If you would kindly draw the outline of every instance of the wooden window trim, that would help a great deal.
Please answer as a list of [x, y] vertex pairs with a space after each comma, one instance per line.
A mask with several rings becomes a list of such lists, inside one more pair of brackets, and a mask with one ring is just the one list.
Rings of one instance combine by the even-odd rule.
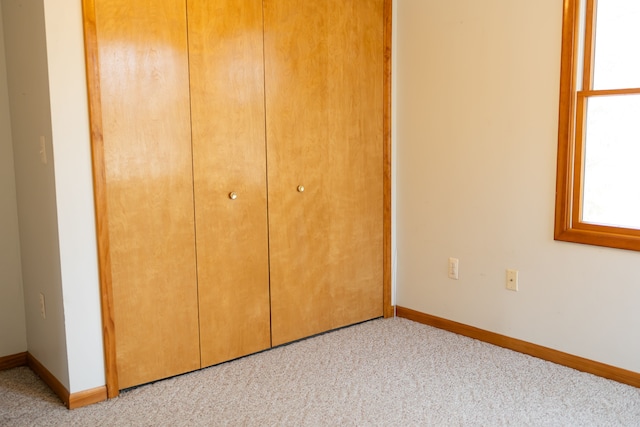
[[[640, 89], [592, 90], [593, 68], [592, 60], [595, 25], [593, 13], [597, 0], [563, 0], [563, 14], [558, 143], [557, 171], [554, 240], [640, 251], [640, 230], [592, 224], [581, 221], [582, 159], [583, 154], [581, 141], [584, 130], [585, 102], [588, 97], [615, 95], [640, 94]], [[581, 41], [580, 27], [581, 17], [581, 5], [586, 6], [585, 39]], [[584, 56], [581, 51], [581, 42], [584, 43]]]

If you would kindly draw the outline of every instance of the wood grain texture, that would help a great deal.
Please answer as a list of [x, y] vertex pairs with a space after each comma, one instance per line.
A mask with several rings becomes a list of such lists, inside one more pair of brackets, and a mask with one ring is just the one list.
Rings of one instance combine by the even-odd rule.
[[397, 307], [397, 316], [462, 335], [495, 345], [526, 354], [561, 365], [640, 388], [640, 373], [619, 368], [531, 343], [456, 322], [402, 307]]
[[[271, 277], [272, 327], [272, 344], [277, 345], [321, 332], [383, 315], [383, 217], [384, 213], [383, 162], [384, 137], [383, 120], [383, 0], [330, 0], [321, 2], [266, 0], [264, 4], [265, 22], [265, 73]], [[300, 184], [305, 187], [304, 193], [295, 190]]]
[[[580, 2], [576, 0], [563, 0], [563, 15], [558, 130], [558, 138], [554, 236], [554, 240], [640, 251], [640, 236], [636, 230], [588, 224], [580, 222], [581, 189], [580, 184], [582, 151], [576, 147], [582, 145], [574, 143], [576, 138], [582, 138], [581, 134], [584, 108], [577, 124], [575, 118], [578, 110], [577, 91], [580, 86], [580, 78], [577, 71], [579, 67], [580, 13]], [[593, 96], [601, 91], [585, 91], [581, 96]], [[587, 74], [581, 83], [590, 85], [591, 79]], [[588, 74], [592, 65], [586, 64]], [[620, 94], [619, 90], [609, 94]], [[590, 1], [588, 7], [594, 8]], [[594, 28], [590, 28], [591, 37]]]
[[[271, 344], [270, 325], [265, 133], [262, 1], [258, 0], [226, 0], [222, 1], [190, 0], [188, 5], [194, 176], [201, 350], [202, 366], [208, 366], [269, 348]], [[228, 197], [232, 191], [239, 196], [234, 201]]]
[[573, 164], [572, 168], [573, 172], [571, 195], [571, 220], [572, 228], [581, 222], [582, 212], [583, 166], [586, 152], [584, 143], [577, 141], [583, 141], [586, 134], [586, 102], [584, 97], [577, 97], [574, 108], [574, 139], [566, 143], [573, 145]]
[[583, 64], [582, 75], [582, 84], [579, 90], [589, 90], [593, 88], [593, 83], [595, 63], [595, 43], [596, 27], [595, 23], [596, 19], [596, 12], [595, 8], [596, 0], [586, 0], [585, 6], [586, 10], [585, 19], [584, 42], [584, 55], [582, 55]]
[[71, 393], [69, 396], [69, 400], [68, 409], [76, 409], [96, 403], [103, 401], [107, 399], [107, 390], [106, 386], [104, 387], [99, 387], [75, 393]]
[[584, 90], [579, 92], [578, 96], [591, 97], [603, 96], [616, 95], [623, 95], [640, 94], [640, 88], [625, 88], [621, 89], [611, 89], [589, 90]]
[[571, 229], [571, 192], [573, 181], [573, 144], [569, 142], [574, 139], [574, 127], [573, 116], [575, 108], [575, 93], [576, 77], [573, 71], [578, 40], [577, 27], [578, 13], [575, 0], [563, 0], [563, 21], [561, 59], [559, 105], [558, 152], [556, 178], [556, 198], [554, 236], [556, 240], [565, 240], [567, 231]]
[[96, 220], [97, 241], [101, 304], [101, 312], [107, 393], [109, 398], [116, 397], [119, 393], [116, 359], [115, 331], [111, 273], [111, 264], [108, 225], [107, 194], [102, 131], [102, 114], [100, 90], [100, 69], [99, 65], [97, 33], [95, 17], [95, 0], [83, 0], [82, 6], [83, 14], [83, 26], [85, 46], [88, 104], [90, 124], [94, 195], [94, 201]]
[[[339, 33], [333, 34], [334, 31], [357, 32], [357, 29], [367, 28], [355, 7], [363, 4], [328, 5], [326, 9], [334, 9], [332, 13], [346, 13], [346, 18], [332, 22], [333, 17], [321, 17], [319, 22], [323, 22], [321, 38], [311, 43], [312, 46], [325, 46], [318, 59], [326, 62], [327, 70], [318, 72], [320, 79], [316, 81], [327, 88], [342, 90], [348, 83], [341, 80], [344, 72], [359, 75], [361, 73], [367, 74], [359, 86], [354, 86], [354, 94], [347, 91], [341, 98], [333, 99], [325, 94], [323, 99], [309, 99], [310, 105], [333, 107], [331, 111], [320, 109], [310, 115], [316, 118], [312, 120], [317, 125], [316, 134], [308, 136], [311, 141], [317, 141], [320, 136], [323, 141], [330, 137], [332, 143], [314, 148], [316, 157], [299, 169], [315, 168], [316, 171], [310, 175], [321, 182], [323, 179], [335, 185], [324, 191], [318, 192], [322, 199], [305, 203], [303, 213], [312, 210], [317, 201], [326, 207], [334, 203], [333, 194], [337, 196], [337, 204], [342, 211], [334, 211], [331, 215], [325, 210], [324, 213], [316, 213], [316, 218], [324, 216], [329, 223], [342, 215], [334, 212], [352, 212], [355, 205], [356, 215], [362, 215], [369, 230], [365, 226], [347, 229], [343, 226], [330, 227], [329, 237], [346, 231], [352, 233], [344, 238], [348, 240], [347, 252], [343, 252], [349, 260], [338, 260], [342, 270], [329, 278], [322, 278], [321, 282], [311, 290], [325, 292], [329, 299], [321, 306], [321, 310], [315, 310], [315, 315], [326, 316], [325, 310], [334, 310], [332, 301], [346, 297], [347, 301], [337, 304], [337, 319], [303, 333], [307, 335], [362, 320], [356, 312], [361, 312], [361, 300], [367, 306], [367, 301], [372, 302], [370, 312], [364, 317], [371, 318], [380, 316], [380, 309], [386, 315], [394, 311], [391, 305], [391, 260], [390, 260], [391, 210], [391, 125], [390, 96], [391, 96], [391, 0], [383, 0], [382, 13], [385, 19], [378, 29], [368, 28], [367, 30], [375, 42], [361, 49], [363, 46], [356, 46], [354, 58], [360, 58], [348, 67], [341, 67], [351, 61], [350, 46], [341, 46], [358, 40], [353, 34], [345, 42], [339, 42]], [[232, 232], [223, 233], [224, 239], [235, 245], [230, 252], [235, 255], [230, 257], [228, 264], [218, 262], [217, 267], [207, 267], [207, 260], [217, 259], [216, 249], [207, 252], [206, 243], [199, 242], [204, 251], [199, 255], [205, 265], [199, 273], [206, 277], [220, 276], [221, 282], [228, 281], [233, 269], [249, 270], [249, 273], [242, 273], [243, 277], [255, 277], [254, 288], [249, 287], [237, 296], [243, 301], [250, 289], [256, 290], [257, 295], [265, 294], [260, 282], [260, 275], [264, 275], [259, 268], [246, 268], [248, 264], [257, 266], [262, 253], [259, 242], [241, 257], [241, 247], [247, 248], [246, 234], [251, 227], [259, 227], [259, 219], [254, 225], [247, 218], [257, 219], [258, 205], [267, 201], [259, 195], [259, 187], [264, 185], [264, 170], [254, 162], [259, 146], [251, 141], [258, 139], [259, 123], [256, 119], [259, 116], [258, 105], [253, 98], [259, 90], [265, 90], [254, 83], [247, 83], [251, 73], [257, 73], [262, 65], [244, 53], [255, 48], [257, 34], [249, 34], [256, 30], [255, 21], [242, 19], [236, 23], [230, 21], [218, 22], [217, 29], [206, 29], [206, 34], [191, 33], [191, 47], [196, 67], [192, 70], [192, 79], [198, 79], [197, 72], [202, 80], [201, 84], [194, 84], [194, 93], [199, 93], [200, 100], [194, 99], [191, 105], [194, 115], [208, 116], [210, 118], [221, 113], [226, 117], [224, 121], [209, 120], [214, 128], [205, 125], [198, 129], [198, 125], [194, 126], [194, 170], [226, 168], [233, 178], [228, 181], [199, 178], [205, 176], [198, 174], [194, 177], [196, 184], [195, 206], [204, 206], [200, 213], [195, 213], [198, 217], [198, 232], [204, 234], [240, 223], [241, 227]], [[163, 104], [155, 92], [156, 88], [149, 84], [163, 80], [168, 83], [170, 79], [165, 77], [177, 77], [180, 73], [163, 73], [162, 65], [169, 65], [181, 48], [175, 48], [172, 42], [167, 43], [166, 34], [172, 34], [174, 41], [181, 38], [176, 34], [183, 24], [174, 25], [167, 19], [169, 9], [181, 6], [176, 2], [145, 2], [144, 4], [128, 4], [127, 2], [110, 2], [106, 0], [83, 0], [84, 17], [85, 17], [85, 41], [86, 41], [87, 75], [89, 80], [94, 185], [100, 259], [100, 281], [103, 312], [103, 333], [104, 333], [107, 391], [109, 397], [116, 397], [120, 388], [126, 387], [127, 381], [121, 383], [118, 377], [116, 319], [124, 317], [115, 313], [110, 240], [114, 233], [122, 232], [116, 225], [116, 231], [109, 224], [109, 206], [113, 204], [113, 185], [107, 181], [112, 178], [108, 173], [107, 161], [113, 161], [113, 158], [106, 156], [104, 144], [100, 56], [106, 53], [99, 51], [97, 21], [95, 16], [96, 1], [107, 6], [101, 6], [119, 13], [123, 19], [115, 19], [114, 17], [99, 22], [111, 25], [105, 33], [119, 36], [112, 39], [111, 56], [107, 56], [107, 66], [121, 73], [113, 75], [108, 95], [117, 100], [120, 95], [123, 97], [121, 103], [130, 106], [130, 110], [119, 109], [120, 119], [116, 120], [115, 126], [131, 125], [131, 122], [139, 119], [133, 116], [142, 105], [150, 102], [151, 107], [157, 107]], [[215, 320], [211, 323], [213, 325], [224, 320], [224, 317], [215, 314], [216, 311], [234, 310], [245, 314], [249, 307], [238, 304], [239, 298], [226, 296], [214, 285], [208, 292], [204, 291], [205, 299], [210, 298], [215, 305], [200, 309], [203, 324]], [[321, 286], [346, 271], [365, 271], [365, 275], [375, 277], [374, 282], [382, 281], [382, 291], [376, 291], [377, 295], [373, 295], [374, 292], [358, 290], [356, 285], [341, 278], [345, 289], [324, 288]], [[328, 258], [320, 259], [320, 264], [313, 268], [323, 276], [323, 269], [342, 256], [337, 250], [337, 240], [329, 244], [324, 233], [301, 233], [305, 237], [306, 247], [301, 247], [306, 252], [314, 241], [306, 238], [315, 238], [320, 249], [317, 254]], [[208, 8], [209, 14], [239, 13], [246, 5], [234, 2], [208, 4], [194, 0], [188, 4], [191, 9]], [[356, 179], [343, 185], [338, 180], [326, 179], [332, 172], [322, 173], [326, 165], [339, 159], [340, 165], [354, 171]], [[201, 64], [200, 70], [197, 67], [198, 55], [202, 55], [203, 61], [208, 55], [226, 54], [227, 65], [210, 68]], [[368, 187], [379, 199], [365, 206], [359, 205], [356, 197], [350, 201], [352, 191]], [[233, 35], [233, 40], [226, 40], [241, 48], [236, 52], [213, 43], [215, 33]], [[372, 145], [378, 145], [378, 153], [371, 158], [359, 156], [359, 144], [368, 137]], [[363, 55], [375, 56], [382, 51], [382, 62], [371, 66], [376, 68], [371, 74], [368, 69], [359, 69]], [[323, 126], [344, 123], [340, 116], [355, 118], [357, 123], [349, 128], [343, 128], [340, 136], [340, 131], [326, 129]], [[228, 191], [237, 191], [240, 194], [236, 204], [232, 204], [226, 197], [218, 198], [215, 203], [209, 203], [213, 191], [218, 195], [226, 195]], [[156, 302], [143, 304], [143, 311], [130, 310], [134, 304], [120, 311], [129, 312], [129, 320], [138, 316], [144, 317], [144, 310], [149, 310]], [[133, 164], [141, 177], [148, 172], [154, 172], [153, 164], [142, 164], [138, 155], [139, 162]], [[304, 3], [291, 2], [290, 11], [295, 11], [295, 15], [315, 10], [314, 5], [308, 5], [307, 9], [300, 7]], [[148, 122], [136, 123], [135, 127], [141, 130], [138, 134], [132, 134], [131, 139], [140, 140], [140, 134], [146, 134], [153, 126], [144, 127]], [[279, 82], [282, 86], [275, 89], [282, 94], [288, 95], [287, 80], [289, 76], [282, 76]], [[214, 353], [225, 347], [224, 341], [212, 338], [212, 334], [206, 333], [213, 347], [218, 346]], [[212, 144], [209, 135], [216, 135], [217, 141], [235, 139], [242, 144]], [[154, 333], [159, 325], [140, 322], [140, 330]], [[175, 121], [172, 114], [170, 120], [159, 119], [157, 113], [151, 121], [162, 126]], [[363, 173], [363, 166], [373, 162], [379, 170], [370, 174]], [[208, 222], [207, 212], [213, 212], [213, 209], [225, 219]], [[151, 30], [143, 27], [149, 24], [149, 20], [161, 20], [165, 24]], [[373, 228], [372, 239], [362, 242], [363, 248], [356, 240]], [[294, 106], [296, 101], [301, 111], [307, 108], [307, 102], [299, 96], [289, 106]], [[321, 79], [327, 79], [329, 70], [341, 79], [335, 84]], [[374, 271], [369, 272], [367, 267], [360, 262], [364, 259], [367, 262], [375, 259]], [[314, 217], [303, 217], [303, 226], [313, 227]], [[220, 356], [226, 359], [230, 354], [242, 353], [245, 350], [223, 349], [227, 356]], [[249, 324], [265, 314], [258, 308], [258, 314], [249, 316]], [[217, 363], [217, 356], [209, 359], [204, 355], [202, 364]], [[336, 157], [335, 152], [346, 146], [349, 154]], [[254, 165], [254, 170], [239, 170], [242, 163]], [[214, 93], [225, 98], [211, 99], [209, 103], [203, 99]], [[145, 146], [140, 147], [139, 151], [135, 152], [135, 147], [130, 149], [130, 154], [144, 154]], [[131, 52], [137, 51], [143, 60], [126, 61], [136, 57]], [[289, 125], [287, 117], [277, 124], [285, 128]], [[230, 347], [246, 346], [243, 338]], [[366, 135], [365, 129], [373, 122], [372, 134]], [[272, 62], [272, 66], [282, 59], [286, 64], [286, 52], [283, 52], [284, 56]], [[128, 52], [119, 52], [126, 57], [117, 58], [118, 47]], [[119, 25], [125, 21], [124, 17], [135, 18], [129, 21], [128, 25]], [[316, 256], [307, 256], [304, 261], [314, 262]], [[367, 111], [354, 113], [360, 104]], [[364, 252], [354, 259], [351, 254], [361, 250]], [[376, 19], [380, 19], [378, 2], [376, 2]], [[286, 207], [281, 211], [284, 219], [289, 214]], [[144, 37], [160, 36], [162, 40], [151, 40]], [[308, 64], [308, 70], [319, 64], [317, 61]], [[302, 20], [294, 24], [302, 27], [308, 26]], [[148, 204], [144, 197], [139, 198], [140, 205]], [[359, 16], [352, 24], [348, 15]], [[320, 155], [323, 163], [315, 164], [314, 161]], [[296, 132], [303, 132], [304, 125], [296, 127]], [[155, 78], [144, 78], [145, 70]], [[126, 135], [126, 126], [119, 130], [121, 135]], [[341, 144], [338, 138], [341, 136], [349, 143]], [[147, 270], [148, 265], [139, 264], [139, 260], [134, 263]], [[152, 137], [165, 132], [165, 130], [149, 134]], [[144, 87], [135, 87], [133, 81], [138, 81]], [[229, 83], [223, 92], [219, 90], [224, 83]], [[181, 101], [177, 90], [174, 93], [176, 100]], [[117, 180], [118, 185], [132, 177]], [[304, 264], [298, 264], [298, 271], [304, 270]], [[286, 44], [286, 33], [279, 34]], [[110, 105], [105, 114], [113, 113], [109, 108], [118, 108]], [[196, 30], [197, 21], [192, 22], [192, 30]], [[268, 9], [274, 5], [266, 1], [265, 6]], [[132, 237], [135, 240], [146, 240], [141, 236]], [[149, 190], [137, 196], [149, 196]], [[116, 292], [116, 298], [122, 298], [124, 294]], [[291, 235], [291, 225], [284, 237]], [[176, 114], [179, 123], [184, 115]], [[336, 57], [329, 61], [327, 58], [335, 53]], [[163, 167], [156, 167], [155, 172], [166, 169]], [[116, 271], [122, 260], [116, 260]], [[152, 352], [153, 343], [148, 346], [148, 352]], [[374, 81], [383, 82], [379, 88]], [[149, 16], [145, 17], [143, 10], [147, 10]], [[314, 95], [314, 89], [305, 93]], [[225, 161], [224, 157], [238, 161]], [[158, 194], [154, 186], [151, 193]], [[148, 342], [148, 337], [138, 337]], [[232, 333], [223, 329], [222, 334]], [[375, 229], [384, 230], [381, 235]], [[357, 261], [349, 268], [349, 262]], [[294, 45], [296, 40], [288, 37]], [[287, 20], [286, 12], [281, 17]], [[349, 25], [355, 25], [351, 30], [348, 30]], [[297, 251], [288, 251], [295, 256]], [[381, 115], [382, 119], [379, 123], [377, 117]], [[382, 219], [376, 215], [381, 211]], [[167, 222], [163, 221], [160, 231]], [[298, 82], [304, 85], [304, 78]], [[374, 157], [379, 154], [383, 160]], [[292, 192], [295, 192], [298, 178]], [[311, 301], [308, 295], [304, 301]], [[101, 28], [101, 38], [105, 31]], [[175, 232], [175, 224], [170, 227]], [[208, 345], [203, 341], [203, 349]], [[334, 53], [328, 50], [337, 48]], [[131, 35], [139, 32], [130, 40]], [[327, 40], [318, 42], [323, 37]], [[372, 217], [369, 212], [376, 212]], [[293, 235], [300, 234], [293, 230]], [[264, 122], [262, 124], [264, 138]], [[370, 179], [374, 173], [378, 175]], [[185, 42], [180, 40], [180, 46]], [[293, 189], [287, 188], [287, 193]], [[351, 307], [356, 307], [356, 310], [351, 310]], [[140, 360], [133, 364], [140, 364]], [[370, 93], [364, 96], [361, 93]]]
[[23, 352], [17, 354], [0, 357], [0, 371], [6, 370], [18, 367], [27, 365], [27, 356], [28, 356], [27, 352]]
[[195, 248], [186, 11], [185, 2], [176, 0], [149, 1], [95, 0], [98, 47], [106, 196], [113, 299], [118, 385], [120, 389], [200, 368]]
[[383, 242], [383, 298], [384, 318], [394, 317], [394, 309], [392, 299], [392, 213], [392, 99], [392, 22], [393, 18], [392, 11], [392, 0], [384, 0], [383, 9], [384, 29], [383, 42], [384, 46], [383, 63], [383, 152], [384, 163], [383, 186], [384, 191]]

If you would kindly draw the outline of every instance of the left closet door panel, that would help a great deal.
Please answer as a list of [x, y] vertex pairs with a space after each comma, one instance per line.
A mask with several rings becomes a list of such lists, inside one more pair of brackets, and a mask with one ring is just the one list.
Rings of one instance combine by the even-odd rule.
[[117, 369], [120, 389], [194, 370], [200, 367], [194, 216], [186, 8], [185, 0], [95, 0], [99, 59], [108, 220], [110, 247]]

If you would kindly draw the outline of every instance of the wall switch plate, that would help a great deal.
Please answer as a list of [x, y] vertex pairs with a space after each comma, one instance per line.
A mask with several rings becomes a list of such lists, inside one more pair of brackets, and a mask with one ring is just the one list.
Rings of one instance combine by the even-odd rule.
[[457, 280], [459, 279], [459, 259], [451, 257], [449, 258], [448, 269], [448, 277], [452, 279]]
[[506, 277], [506, 289], [514, 291], [518, 291], [518, 270], [508, 269], [507, 268]]

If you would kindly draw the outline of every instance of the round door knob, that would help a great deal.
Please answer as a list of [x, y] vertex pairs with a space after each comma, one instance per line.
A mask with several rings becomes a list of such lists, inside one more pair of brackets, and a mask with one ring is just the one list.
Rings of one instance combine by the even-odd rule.
[[299, 185], [297, 188], [297, 191], [301, 193], [305, 191], [305, 187], [303, 185]]
[[230, 192], [229, 195], [228, 195], [231, 200], [236, 200], [238, 196], [236, 192]]

